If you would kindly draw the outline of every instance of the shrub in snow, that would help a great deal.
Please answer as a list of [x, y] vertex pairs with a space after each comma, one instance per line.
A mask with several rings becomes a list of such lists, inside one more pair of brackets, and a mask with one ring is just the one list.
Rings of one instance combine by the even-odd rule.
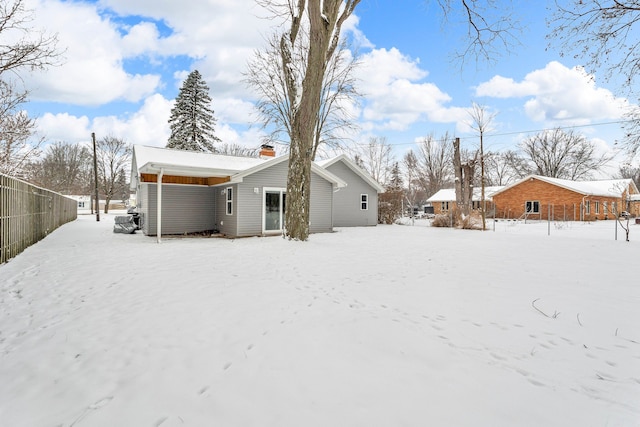
[[482, 219], [481, 215], [476, 213], [472, 213], [462, 219], [461, 224], [461, 229], [465, 229], [482, 230]]
[[437, 214], [434, 218], [431, 223], [432, 228], [433, 227], [451, 227], [455, 225], [455, 221], [454, 220], [452, 225], [452, 219], [450, 215]]

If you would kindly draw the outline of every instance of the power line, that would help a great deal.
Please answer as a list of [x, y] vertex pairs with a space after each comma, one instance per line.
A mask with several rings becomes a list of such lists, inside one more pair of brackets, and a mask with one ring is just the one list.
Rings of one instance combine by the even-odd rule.
[[[581, 125], [559, 126], [555, 126], [551, 128], [546, 128], [529, 130], [495, 133], [485, 133], [483, 138], [490, 138], [523, 134], [539, 133], [556, 129], [566, 130], [569, 129], [586, 128], [591, 127], [606, 126], [616, 124], [623, 124], [633, 122], [631, 118], [626, 120], [621, 120], [606, 122], [594, 123]], [[415, 140], [414, 142], [409, 142], [389, 143], [392, 147], [412, 145], [416, 144]], [[465, 136], [459, 137], [461, 141], [468, 140], [477, 139], [478, 135], [472, 135], [470, 136]], [[447, 141], [447, 139], [443, 138], [436, 139], [434, 140], [441, 143]], [[369, 143], [355, 143], [356, 146], [367, 146]]]

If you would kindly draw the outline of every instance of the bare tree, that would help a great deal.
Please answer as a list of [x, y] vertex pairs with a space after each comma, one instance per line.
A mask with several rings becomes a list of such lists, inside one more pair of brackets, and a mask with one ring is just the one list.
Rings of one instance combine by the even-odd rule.
[[633, 160], [640, 152], [640, 106], [633, 104], [628, 106], [624, 114], [626, 120], [622, 125], [625, 131], [623, 140], [621, 142], [621, 146], [626, 150], [630, 160]]
[[453, 172], [452, 166], [453, 146], [453, 139], [447, 132], [443, 137], [437, 140], [433, 134], [418, 140], [418, 159], [422, 176], [423, 186], [427, 196], [431, 196], [441, 189], [446, 185], [451, 183]]
[[378, 220], [379, 223], [388, 224], [392, 224], [403, 215], [403, 210], [404, 190], [400, 167], [398, 162], [394, 162], [394, 164], [391, 168], [389, 180], [385, 187], [385, 192], [379, 195]]
[[29, 24], [33, 21], [33, 10], [25, 9], [24, 0], [14, 0], [12, 1], [1, 1], [0, 6], [0, 31], [3, 41], [0, 45], [0, 79], [5, 80], [4, 74], [9, 71], [18, 75], [22, 69], [34, 70], [41, 69], [60, 64], [61, 53], [57, 48], [57, 34], [49, 35], [42, 31], [34, 28]]
[[420, 169], [418, 159], [412, 150], [406, 153], [402, 161], [404, 169], [407, 185], [405, 193], [405, 199], [410, 210], [410, 216], [413, 217], [413, 210], [417, 203], [422, 186], [420, 180]]
[[[467, 24], [467, 28], [464, 47], [456, 51], [455, 55], [463, 67], [468, 58], [490, 62], [511, 51], [518, 44], [518, 35], [522, 31], [518, 24], [519, 20], [513, 17], [513, 7], [511, 3], [497, 0], [462, 0], [458, 3], [451, 0], [438, 0], [443, 12], [445, 21], [463, 22]], [[458, 8], [452, 5], [459, 4]]]
[[[633, 0], [555, 0], [557, 9], [550, 22], [552, 29], [548, 36], [551, 45], [559, 47], [561, 55], [570, 54], [583, 60], [588, 70], [594, 73], [599, 71], [608, 80], [622, 77], [621, 88], [630, 93], [636, 93], [636, 79], [640, 71], [640, 36], [635, 25], [640, 21], [640, 1]], [[625, 125], [626, 131], [625, 145], [631, 154], [636, 155], [640, 147], [640, 110], [634, 106], [627, 113], [630, 123]]]
[[70, 195], [74, 194], [78, 195], [90, 193], [92, 173], [92, 155], [87, 148], [78, 144], [74, 144], [63, 142], [57, 142], [48, 146], [41, 160], [32, 165], [31, 177], [30, 181], [45, 188], [65, 194]]
[[518, 179], [523, 178], [530, 174], [534, 172], [531, 168], [531, 166], [526, 159], [522, 156], [515, 150], [508, 150], [501, 155], [504, 160], [508, 165], [512, 172], [514, 178]]
[[1, 1], [0, 4], [0, 67], [0, 172], [15, 175], [20, 174], [23, 168], [37, 157], [42, 139], [29, 140], [35, 132], [35, 120], [19, 107], [27, 100], [28, 91], [18, 89], [16, 81], [12, 77], [20, 79], [20, 74], [25, 70], [31, 71], [58, 64], [61, 55], [57, 48], [57, 35], [49, 35], [30, 26], [34, 11], [25, 9], [23, 0]]
[[0, 173], [11, 175], [20, 175], [24, 168], [31, 162], [35, 160], [40, 153], [39, 146], [43, 140], [32, 140], [31, 136], [34, 134], [36, 126], [35, 120], [29, 117], [25, 111], [19, 108], [26, 100], [27, 92], [16, 92], [13, 85], [0, 80]]
[[[290, 150], [287, 183], [287, 208], [285, 216], [286, 227], [285, 234], [289, 239], [300, 240], [307, 240], [309, 233], [309, 221], [311, 166], [315, 153], [316, 136], [319, 123], [323, 91], [330, 62], [339, 48], [342, 26], [348, 17], [352, 15], [360, 0], [288, 0], [280, 2], [276, 0], [258, 0], [258, 3], [266, 7], [274, 15], [285, 19], [287, 29], [279, 36], [278, 47], [280, 67], [286, 88], [285, 95], [291, 112], [288, 118], [290, 126], [289, 133]], [[306, 49], [304, 62], [300, 61], [295, 49], [307, 35], [310, 41]]]
[[473, 189], [473, 183], [475, 171], [475, 167], [477, 163], [477, 152], [473, 158], [463, 161], [460, 146], [460, 138], [455, 138], [453, 142], [454, 149], [453, 160], [455, 179], [454, 183], [456, 198], [456, 204], [464, 217], [469, 215], [472, 207]]
[[481, 196], [481, 205], [482, 227], [483, 232], [486, 228], [485, 195], [485, 165], [483, 141], [484, 134], [491, 129], [491, 125], [497, 113], [490, 113], [487, 107], [473, 102], [471, 109], [468, 112], [471, 120], [468, 124], [479, 136], [480, 142], [479, 149]]
[[549, 23], [552, 29], [548, 36], [551, 45], [559, 46], [562, 55], [577, 51], [576, 56], [582, 58], [586, 61], [585, 65], [593, 72], [600, 70], [605, 71], [605, 77], [610, 78], [621, 74], [625, 78], [624, 85], [632, 91], [635, 78], [640, 71], [640, 37], [634, 29], [635, 25], [640, 19], [640, 2], [636, 0], [555, 0], [556, 10]]
[[567, 132], [561, 129], [557, 128], [552, 130], [542, 132], [524, 140], [521, 144], [521, 148], [528, 163], [530, 171], [539, 175], [550, 177], [574, 180], [588, 179], [610, 161], [612, 157], [605, 154], [597, 155], [595, 144], [587, 140], [584, 136], [577, 133], [572, 130]]
[[[360, 95], [357, 90], [353, 73], [358, 64], [357, 56], [350, 51], [347, 41], [342, 39], [336, 52], [329, 60], [323, 82], [321, 96], [321, 102], [314, 136], [313, 159], [324, 145], [338, 149], [356, 127], [351, 107], [358, 102]], [[268, 128], [270, 132], [265, 141], [270, 144], [288, 144], [294, 110], [287, 94], [288, 89], [284, 71], [282, 67], [280, 40], [281, 36], [274, 34], [268, 39], [266, 49], [257, 50], [248, 65], [245, 82], [260, 95], [255, 105], [258, 117], [264, 129]], [[309, 43], [308, 33], [303, 26], [292, 54], [294, 59], [291, 66], [297, 75], [301, 75], [307, 62], [307, 55]]]
[[369, 173], [380, 185], [385, 186], [388, 184], [390, 174], [394, 158], [391, 145], [387, 142], [386, 137], [370, 137], [368, 143], [362, 146], [358, 146], [353, 150], [353, 157], [356, 164]]
[[235, 143], [226, 143], [218, 145], [215, 149], [216, 154], [235, 156], [246, 157], [258, 157], [259, 149], [246, 147]]
[[126, 192], [128, 195], [128, 189], [126, 186], [126, 178], [130, 163], [131, 157], [131, 147], [122, 139], [111, 136], [107, 136], [97, 141], [96, 144], [98, 168], [98, 175], [100, 184], [100, 188], [105, 198], [105, 204], [104, 213], [108, 213], [108, 209], [110, 201]]
[[525, 161], [513, 151], [507, 151], [502, 153], [490, 152], [485, 153], [485, 184], [489, 186], [504, 186], [518, 179], [527, 175], [527, 173], [521, 175], [519, 171], [521, 168], [517, 165]]
[[[286, 88], [287, 101], [291, 108], [289, 136], [290, 152], [287, 185], [286, 235], [291, 239], [307, 240], [309, 232], [309, 211], [311, 164], [315, 153], [314, 146], [322, 99], [322, 90], [329, 63], [338, 48], [343, 23], [354, 11], [360, 0], [271, 0], [258, 0], [259, 4], [267, 7], [274, 15], [285, 19], [287, 30], [282, 33], [279, 42], [280, 61]], [[468, 24], [470, 41], [462, 56], [473, 55], [484, 58], [490, 58], [494, 52], [490, 46], [501, 43], [505, 47], [515, 25], [505, 14], [501, 4], [493, 0], [462, 0], [462, 11]], [[296, 68], [295, 48], [304, 29], [308, 29], [310, 43], [302, 69]], [[446, 17], [452, 12], [453, 0], [439, 0]], [[490, 18], [483, 12], [496, 11], [497, 19]]]
[[619, 168], [618, 175], [617, 173], [618, 178], [625, 179], [632, 179], [636, 185], [636, 186], [640, 187], [640, 166], [634, 167], [629, 164], [625, 164]]

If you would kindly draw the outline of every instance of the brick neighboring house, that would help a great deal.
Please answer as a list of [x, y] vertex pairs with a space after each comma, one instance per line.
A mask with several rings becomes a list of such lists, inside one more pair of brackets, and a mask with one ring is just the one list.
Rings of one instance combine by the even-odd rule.
[[[441, 189], [428, 199], [427, 202], [432, 204], [433, 208], [434, 214], [447, 214], [457, 209], [456, 197], [454, 188], [450, 188], [448, 189]], [[504, 186], [487, 186], [485, 189], [485, 194], [486, 212], [492, 214], [494, 207], [492, 196], [495, 192], [504, 188]], [[481, 206], [481, 187], [473, 187], [472, 205], [472, 211], [479, 211]]]
[[[640, 207], [630, 201], [636, 196], [628, 197], [639, 193], [638, 189], [631, 179], [626, 179], [591, 181], [575, 181], [552, 178], [536, 175], [530, 175], [494, 193], [493, 198], [496, 208], [496, 218], [522, 218], [546, 220], [550, 218], [556, 220], [582, 220], [587, 221], [607, 219], [611, 219], [621, 212], [632, 208], [636, 210]], [[640, 211], [634, 213], [639, 216]], [[634, 214], [633, 209], [630, 213]]]

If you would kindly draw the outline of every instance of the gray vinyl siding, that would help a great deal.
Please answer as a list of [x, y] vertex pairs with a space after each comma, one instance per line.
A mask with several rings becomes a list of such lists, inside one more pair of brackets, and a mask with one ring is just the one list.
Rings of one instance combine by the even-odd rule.
[[[288, 168], [288, 162], [284, 161], [273, 166], [248, 176], [244, 178], [243, 182], [238, 185], [238, 198], [242, 207], [239, 213], [238, 236], [253, 236], [262, 234], [263, 200], [263, 192], [264, 187], [275, 188], [286, 188]], [[254, 193], [254, 188], [258, 188], [258, 193]]]
[[[221, 184], [212, 188], [215, 198], [215, 222], [216, 226], [215, 228], [225, 235], [235, 237], [239, 234], [237, 232], [238, 218], [238, 213], [240, 209], [240, 203], [238, 203], [238, 184], [226, 184]], [[226, 212], [227, 207], [226, 200], [226, 194], [225, 192], [228, 187], [232, 188], [233, 193], [232, 202], [232, 214], [227, 216]]]
[[[215, 187], [217, 204], [216, 215], [219, 230], [226, 235], [233, 237], [258, 236], [263, 234], [262, 226], [263, 216], [263, 199], [264, 187], [286, 189], [287, 179], [288, 162], [284, 161], [273, 166], [245, 177], [242, 183], [231, 185], [234, 189], [234, 213], [231, 217], [225, 214], [224, 196], [220, 192], [230, 185], [221, 184]], [[315, 233], [332, 231], [332, 184], [316, 174], [312, 173], [310, 209], [310, 232]], [[223, 221], [223, 225], [218, 224]]]
[[[208, 231], [215, 229], [215, 206], [214, 191], [212, 187], [191, 185], [162, 184], [162, 235], [173, 235]], [[146, 235], [155, 236], [157, 232], [157, 183], [141, 183], [139, 192], [141, 196], [142, 206], [140, 210], [143, 216], [143, 230]]]
[[[341, 189], [333, 194], [333, 226], [338, 227], [363, 226], [376, 226], [378, 218], [378, 195], [376, 190], [345, 164], [339, 161], [325, 168], [330, 172], [342, 179], [347, 183], [347, 187]], [[361, 194], [368, 194], [368, 210], [361, 210]]]
[[146, 221], [146, 217], [148, 216], [148, 184], [139, 183], [137, 187], [136, 202], [136, 207], [140, 215], [140, 224], [145, 235], [148, 235], [148, 226]]
[[332, 212], [333, 204], [333, 184], [322, 178], [316, 174], [312, 173], [311, 186], [310, 213], [310, 233], [333, 232]]

